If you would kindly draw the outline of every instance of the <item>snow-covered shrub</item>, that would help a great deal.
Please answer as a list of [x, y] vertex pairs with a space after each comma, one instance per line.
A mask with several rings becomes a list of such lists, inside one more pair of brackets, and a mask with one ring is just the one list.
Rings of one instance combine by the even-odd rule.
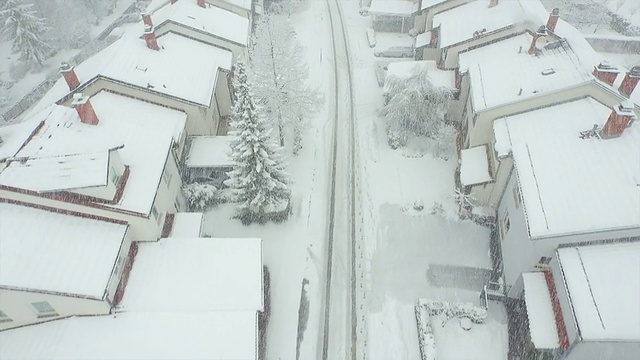
[[444, 124], [438, 131], [438, 136], [434, 140], [434, 147], [433, 151], [435, 156], [446, 161], [454, 155], [456, 150], [456, 137], [457, 133], [455, 127], [448, 124]]
[[407, 144], [408, 138], [406, 130], [405, 130], [398, 126], [392, 125], [394, 126], [389, 126], [387, 130], [389, 146], [394, 150], [404, 146]]
[[483, 323], [487, 315], [486, 309], [474, 305], [468, 302], [453, 302], [429, 300], [421, 299], [418, 303], [426, 308], [430, 316], [436, 316], [441, 315], [445, 317], [444, 323], [449, 319], [454, 317], [461, 318], [467, 317], [473, 322], [479, 324]]
[[198, 211], [206, 210], [206, 209], [219, 203], [217, 188], [211, 184], [193, 183], [192, 184], [184, 185], [182, 190], [190, 209]]
[[419, 302], [415, 307], [415, 314], [417, 322], [420, 351], [422, 360], [437, 360], [437, 351], [430, 317], [429, 310], [424, 304]]

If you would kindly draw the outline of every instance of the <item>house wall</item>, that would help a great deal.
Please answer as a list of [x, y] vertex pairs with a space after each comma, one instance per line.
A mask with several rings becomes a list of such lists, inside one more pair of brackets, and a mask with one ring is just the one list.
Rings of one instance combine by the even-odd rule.
[[[83, 299], [75, 297], [47, 294], [14, 290], [0, 289], [0, 309], [14, 321], [8, 322], [0, 323], [0, 330], [42, 322], [73, 315], [102, 315], [109, 314], [111, 306], [107, 300], [99, 300]], [[60, 316], [42, 318], [38, 318], [36, 312], [30, 303], [47, 301]]]
[[106, 186], [102, 186], [89, 188], [71, 190], [70, 192], [94, 197], [107, 200], [113, 200], [116, 194], [118, 184], [112, 182], [111, 175], [114, 171], [121, 178], [125, 171], [125, 167], [119, 155], [118, 150], [109, 151], [109, 165]]
[[[424, 18], [424, 22], [422, 24], [418, 24], [416, 19], [416, 28], [421, 30], [419, 32], [431, 30], [433, 27], [433, 18], [435, 15], [453, 8], [470, 2], [475, 0], [449, 0], [444, 2], [427, 9], [423, 10], [421, 14]], [[419, 29], [418, 26], [422, 26]]]
[[579, 339], [577, 322], [576, 322], [570, 302], [566, 285], [557, 256], [557, 253], [555, 253], [549, 265], [552, 273], [563, 318], [569, 342], [569, 344], [575, 344]]
[[106, 297], [109, 303], [109, 304], [113, 304], [114, 297], [121, 279], [127, 259], [131, 245], [131, 237], [127, 231], [125, 238], [123, 242], [111, 276], [107, 288], [107, 295]]
[[[498, 229], [498, 234], [501, 244], [504, 281], [508, 285], [514, 285], [522, 272], [532, 271], [542, 256], [552, 257], [559, 244], [576, 244], [597, 241], [640, 237], [640, 228], [610, 231], [596, 232], [532, 239], [529, 236], [522, 204], [516, 208], [513, 188], [517, 185], [516, 178], [517, 170], [513, 170], [509, 178], [504, 195], [499, 203], [497, 215]], [[504, 237], [500, 229], [506, 213], [509, 216], [510, 228]], [[514, 297], [523, 289], [514, 286], [508, 295]]]
[[[99, 78], [82, 90], [83, 94], [92, 96], [103, 90], [106, 90], [159, 105], [168, 107], [185, 112], [187, 116], [186, 128], [188, 133], [194, 135], [216, 135], [220, 115], [215, 101], [211, 102], [208, 107], [165, 96], [161, 94], [149, 92], [137, 87], [122, 83], [118, 83], [105, 79]], [[71, 98], [61, 104], [70, 107], [73, 99]]]
[[595, 341], [591, 342], [580, 342], [574, 345], [567, 354], [565, 360], [601, 360], [605, 359], [626, 360], [634, 360], [638, 359], [640, 352], [640, 341], [636, 342]]
[[[212, 101], [217, 101], [217, 107], [219, 110], [220, 116], [230, 116], [232, 113], [232, 105], [231, 92], [232, 90], [229, 81], [229, 72], [221, 70], [218, 74], [218, 79], [216, 83], [215, 94], [214, 93], [215, 99]], [[220, 134], [221, 126], [218, 126], [218, 135], [226, 135], [226, 131], [224, 134]]]
[[[535, 31], [541, 24], [534, 25], [533, 23], [526, 22], [512, 25], [487, 34], [476, 39], [472, 39], [443, 48], [441, 52], [441, 58], [444, 68], [449, 69], [458, 67], [459, 62], [459, 53], [470, 49], [484, 46], [501, 39], [507, 37], [526, 31], [524, 30]], [[528, 49], [524, 49], [525, 52]]]
[[155, 32], [158, 37], [164, 34], [171, 32], [192, 38], [200, 41], [232, 52], [233, 56], [233, 63], [235, 63], [239, 57], [247, 58], [247, 50], [246, 46], [232, 42], [229, 40], [201, 31], [196, 30], [173, 22], [165, 22], [160, 24], [155, 28]]
[[172, 155], [168, 157], [163, 176], [159, 185], [158, 191], [154, 205], [161, 215], [158, 221], [161, 228], [163, 225], [164, 218], [161, 214], [168, 213], [175, 213], [181, 207], [180, 202], [181, 195], [182, 181], [175, 157]]

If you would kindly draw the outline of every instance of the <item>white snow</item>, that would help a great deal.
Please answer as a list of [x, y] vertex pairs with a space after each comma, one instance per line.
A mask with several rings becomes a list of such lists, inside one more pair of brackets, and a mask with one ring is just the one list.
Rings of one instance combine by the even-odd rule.
[[460, 178], [462, 185], [466, 186], [484, 183], [488, 182], [492, 180], [491, 174], [489, 173], [488, 152], [486, 144], [475, 147], [461, 150], [460, 159], [461, 166], [460, 167]]
[[431, 31], [427, 31], [416, 36], [415, 44], [415, 48], [419, 48], [427, 45], [430, 44], [432, 35], [431, 36]]
[[633, 125], [625, 130], [621, 137], [604, 140], [579, 138], [580, 132], [591, 130], [596, 123], [601, 129], [612, 111], [591, 98], [575, 101], [524, 113], [506, 118], [511, 148], [521, 190], [530, 237], [535, 238], [556, 235], [610, 230], [640, 226], [640, 193], [637, 186], [640, 176], [638, 144], [640, 144], [640, 127]]
[[196, 212], [192, 213], [179, 212], [174, 214], [174, 218], [172, 227], [170, 237], [177, 238], [196, 238], [202, 236], [201, 232], [203, 220], [203, 213]]
[[[523, 34], [464, 53], [460, 54], [460, 71], [469, 73], [472, 99], [475, 111], [480, 111], [517, 101], [522, 101], [543, 94], [564, 89], [584, 83], [593, 79], [591, 72], [593, 68], [582, 62], [571, 46], [567, 43], [552, 49], [542, 49], [537, 57], [527, 53], [533, 36], [527, 34]], [[553, 73], [546, 75], [551, 69]]]
[[440, 27], [440, 47], [444, 48], [473, 39], [474, 32], [484, 30], [485, 35], [511, 26], [529, 21], [538, 26], [546, 24], [547, 18], [547, 13], [542, 4], [537, 0], [520, 0], [500, 1], [497, 6], [489, 7], [489, 0], [473, 1], [468, 3], [437, 14], [433, 18], [433, 28]]
[[494, 148], [496, 152], [498, 157], [504, 157], [508, 156], [511, 152], [511, 144], [509, 136], [507, 124], [504, 118], [494, 120], [493, 124], [494, 140], [495, 138]]
[[[75, 71], [82, 85], [98, 76], [100, 76], [136, 86], [148, 91], [154, 91], [158, 93], [196, 103], [203, 106], [209, 106], [215, 89], [219, 69], [231, 70], [232, 52], [172, 33], [167, 33], [157, 38], [160, 51], [148, 49], [144, 40], [140, 38], [143, 31], [141, 27], [139, 31], [131, 31], [104, 50], [75, 66]], [[69, 89], [62, 76], [31, 111], [30, 115], [59, 100], [69, 93]]]
[[380, 15], [410, 16], [416, 9], [416, 5], [414, 2], [405, 0], [372, 0], [368, 11], [369, 14]]
[[0, 143], [0, 162], [15, 155], [29, 137], [41, 123], [37, 121], [29, 121], [13, 125], [9, 125], [0, 127], [0, 139], [2, 140]]
[[[0, 286], [5, 287], [48, 292], [59, 292], [99, 299], [103, 299], [127, 231], [128, 226], [109, 222], [56, 213], [43, 210], [0, 202]], [[4, 348], [7, 343], [1, 340], [0, 348]]]
[[262, 240], [245, 238], [231, 239], [209, 238], [164, 238], [155, 243], [140, 243], [124, 296], [119, 306], [122, 311], [180, 312], [243, 311], [259, 311], [263, 308], [262, 285]]
[[445, 2], [449, 0], [422, 0], [421, 3], [421, 10], [423, 10]]
[[232, 138], [231, 136], [194, 136], [189, 138], [191, 143], [186, 160], [187, 167], [225, 167], [232, 166], [235, 164], [229, 155], [231, 150], [230, 145]]
[[249, 35], [249, 20], [241, 15], [213, 6], [202, 8], [198, 6], [196, 1], [187, 0], [185, 1], [179, 1], [173, 4], [168, 4], [155, 11], [152, 15], [152, 20], [156, 29], [158, 29], [167, 21], [174, 22], [200, 31], [205, 32], [217, 37], [223, 38], [240, 45], [247, 46]]
[[559, 346], [559, 342], [555, 319], [551, 301], [551, 296], [543, 272], [529, 272], [522, 274], [524, 285], [524, 292], [525, 302], [529, 324], [529, 332], [533, 343], [537, 349], [557, 349]]
[[0, 358], [8, 359], [39, 360], [43, 359], [60, 360], [146, 360], [150, 359], [165, 360], [185, 359], [194, 360], [257, 360], [256, 312], [239, 312], [168, 313], [164, 312], [150, 312], [118, 313], [113, 315], [89, 317], [74, 317], [16, 329], [0, 332]]
[[45, 157], [30, 158], [23, 161], [12, 161], [5, 169], [0, 172], [0, 184], [40, 192], [44, 192], [79, 189], [102, 186], [106, 186], [108, 181], [109, 159], [109, 150], [98, 152]]
[[611, 340], [628, 341], [640, 341], [640, 335], [640, 259], [640, 243], [636, 242], [561, 248], [557, 250], [557, 254], [575, 318], [582, 338], [586, 341]]
[[90, 125], [81, 123], [76, 110], [62, 106], [53, 105], [34, 116], [34, 121], [45, 121], [44, 125], [16, 156], [23, 157], [43, 157], [111, 149], [124, 145], [118, 152], [124, 164], [129, 167], [130, 171], [120, 203], [107, 206], [124, 209], [148, 215], [155, 199], [156, 192], [172, 143], [178, 140], [173, 137], [177, 135], [176, 128], [184, 128], [186, 113], [103, 91], [91, 98], [91, 103], [99, 119], [99, 125]]
[[[442, 70], [437, 68], [437, 62], [430, 60], [425, 60], [423, 61], [398, 61], [389, 63], [387, 73], [387, 78], [394, 76], [400, 78], [407, 78], [412, 76], [423, 70], [426, 70], [430, 81], [435, 87], [444, 87], [452, 91], [456, 91], [455, 80], [455, 72], [451, 70]], [[387, 91], [386, 86], [383, 91]]]

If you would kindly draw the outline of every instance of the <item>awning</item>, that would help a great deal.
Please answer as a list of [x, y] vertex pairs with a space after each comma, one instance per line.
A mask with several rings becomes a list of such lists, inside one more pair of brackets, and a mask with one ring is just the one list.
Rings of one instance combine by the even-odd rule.
[[473, 148], [461, 150], [460, 159], [461, 164], [460, 173], [460, 178], [462, 185], [469, 186], [489, 182], [493, 180], [489, 172], [489, 164], [487, 156], [487, 145], [481, 145]]
[[534, 345], [538, 349], [557, 349], [559, 346], [558, 334], [549, 290], [543, 272], [530, 272], [522, 274], [524, 285], [524, 293], [531, 339]]
[[225, 136], [195, 136], [190, 138], [190, 146], [186, 161], [186, 166], [190, 168], [200, 167], [204, 168], [227, 167], [233, 166], [234, 162], [229, 155], [231, 151], [230, 145], [233, 137]]

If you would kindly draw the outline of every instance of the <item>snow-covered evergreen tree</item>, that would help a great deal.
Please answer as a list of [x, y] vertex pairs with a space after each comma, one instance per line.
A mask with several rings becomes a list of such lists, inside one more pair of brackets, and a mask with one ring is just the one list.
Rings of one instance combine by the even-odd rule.
[[252, 47], [250, 51], [251, 71], [255, 86], [255, 93], [260, 102], [277, 122], [280, 145], [285, 146], [285, 131], [289, 130], [294, 138], [294, 150], [299, 149], [302, 145], [301, 139], [308, 115], [318, 110], [322, 102], [322, 98], [319, 91], [308, 86], [308, 68], [304, 60], [304, 48], [298, 43], [295, 32], [286, 16], [274, 14], [272, 15], [263, 15], [256, 25]]
[[227, 174], [231, 177], [224, 183], [231, 188], [235, 200], [240, 202], [237, 216], [245, 223], [250, 223], [255, 220], [264, 221], [267, 215], [281, 210], [287, 206], [289, 195], [288, 185], [289, 175], [285, 172], [282, 158], [276, 144], [271, 139], [267, 122], [261, 115], [258, 108], [254, 102], [250, 83], [248, 79], [244, 63], [240, 60], [236, 64], [234, 72], [234, 86], [236, 99], [232, 115], [230, 135], [234, 137], [231, 146], [231, 157], [235, 163], [233, 170]]
[[385, 85], [387, 104], [379, 111], [387, 121], [388, 131], [390, 144], [399, 146], [403, 145], [402, 139], [406, 139], [407, 132], [417, 135], [425, 135], [434, 139], [438, 138], [440, 129], [444, 126], [444, 117], [450, 105], [452, 94], [448, 89], [434, 86], [431, 80], [427, 69], [415, 69], [409, 77], [399, 77], [391, 76], [386, 79]]
[[51, 55], [55, 50], [41, 38], [48, 28], [43, 18], [37, 16], [33, 4], [15, 0], [5, 0], [1, 3], [0, 12], [0, 17], [3, 21], [2, 26], [2, 32], [5, 37], [13, 42], [12, 48], [12, 52], [20, 54], [20, 60], [29, 62], [34, 61], [41, 65], [43, 61]]

